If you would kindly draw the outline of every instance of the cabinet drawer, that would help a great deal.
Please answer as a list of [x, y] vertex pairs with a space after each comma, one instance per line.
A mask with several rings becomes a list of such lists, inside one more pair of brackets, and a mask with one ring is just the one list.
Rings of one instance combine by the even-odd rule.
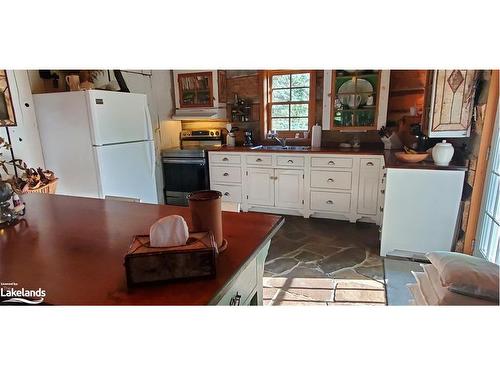
[[328, 171], [312, 170], [311, 173], [311, 187], [321, 188], [340, 189], [347, 190], [351, 189], [351, 184], [352, 176], [351, 172], [345, 171]]
[[299, 167], [303, 167], [304, 165], [304, 157], [298, 156], [278, 156], [277, 159], [277, 165], [280, 166], [295, 167], [293, 166]]
[[373, 170], [378, 172], [380, 168], [381, 160], [376, 158], [361, 158], [360, 161], [360, 169], [366, 171]]
[[238, 304], [237, 301], [237, 294], [239, 297], [239, 304], [243, 305], [250, 296], [252, 292], [256, 289], [257, 283], [257, 273], [256, 258], [250, 262], [250, 263], [240, 274], [231, 286], [228, 291], [220, 300], [217, 304], [220, 305], [232, 305], [231, 301], [233, 298], [234, 303]]
[[246, 158], [246, 163], [249, 165], [258, 165], [271, 166], [272, 164], [272, 156], [270, 155], [247, 155]]
[[222, 201], [241, 203], [242, 199], [242, 193], [241, 186], [237, 185], [226, 185], [212, 184], [211, 187], [212, 190], [216, 190], [221, 192], [222, 194]]
[[349, 212], [350, 208], [351, 194], [349, 193], [329, 192], [311, 191], [311, 203], [310, 201], [311, 210], [329, 211], [336, 212]]
[[323, 167], [334, 168], [352, 168], [353, 164], [353, 158], [327, 157], [311, 157], [311, 165], [313, 168], [318, 167], [325, 168]]
[[213, 166], [210, 170], [211, 175], [211, 179], [216, 182], [237, 183], [241, 183], [241, 168], [237, 167]]
[[241, 162], [241, 156], [237, 154], [223, 154], [216, 152], [218, 153], [210, 153], [210, 161], [211, 163], [232, 164], [240, 164]]

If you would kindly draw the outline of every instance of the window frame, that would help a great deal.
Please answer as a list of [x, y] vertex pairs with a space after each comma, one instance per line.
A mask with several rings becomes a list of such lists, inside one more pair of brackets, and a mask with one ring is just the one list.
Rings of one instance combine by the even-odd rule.
[[[272, 129], [272, 105], [289, 104], [287, 105], [296, 104], [308, 104], [308, 126], [307, 130], [277, 130], [277, 135], [288, 138], [293, 138], [296, 133], [300, 133], [306, 131], [310, 131], [316, 120], [316, 71], [312, 70], [269, 70], [264, 72], [264, 83], [265, 121], [263, 129], [263, 139], [268, 131]], [[301, 101], [295, 102], [291, 101], [283, 102], [272, 102], [272, 80], [273, 76], [291, 74], [300, 74], [302, 73], [306, 73], [310, 74], [309, 91], [309, 101]]]

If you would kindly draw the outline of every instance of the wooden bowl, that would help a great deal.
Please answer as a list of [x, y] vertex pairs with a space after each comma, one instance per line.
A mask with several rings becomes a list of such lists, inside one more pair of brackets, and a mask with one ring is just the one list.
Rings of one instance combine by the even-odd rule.
[[418, 153], [414, 154], [412, 153], [407, 153], [403, 151], [401, 151], [395, 153], [396, 158], [400, 160], [401, 161], [411, 163], [416, 163], [424, 160], [430, 155], [426, 152]]

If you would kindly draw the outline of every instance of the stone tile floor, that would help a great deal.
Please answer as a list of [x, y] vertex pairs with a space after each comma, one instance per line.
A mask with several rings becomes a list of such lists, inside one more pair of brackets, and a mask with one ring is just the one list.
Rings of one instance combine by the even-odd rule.
[[295, 216], [287, 216], [284, 225], [272, 240], [265, 266], [264, 277], [264, 305], [334, 305], [338, 304], [359, 305], [386, 305], [383, 262], [379, 255], [378, 225], [365, 223], [352, 223], [334, 220], [313, 218], [307, 219]]

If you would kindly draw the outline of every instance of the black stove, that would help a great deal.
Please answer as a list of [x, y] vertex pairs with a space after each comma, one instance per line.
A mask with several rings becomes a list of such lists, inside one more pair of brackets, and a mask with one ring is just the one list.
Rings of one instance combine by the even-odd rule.
[[180, 134], [180, 147], [166, 149], [161, 152], [163, 166], [165, 203], [171, 205], [177, 205], [188, 206], [187, 195], [193, 191], [209, 189], [208, 151], [212, 150], [216, 150], [222, 147], [223, 140], [222, 131], [219, 129], [210, 129], [206, 130], [183, 130]]
[[221, 145], [219, 146], [213, 145], [205, 146], [201, 145], [199, 146], [188, 146], [172, 148], [165, 149], [161, 152], [162, 158], [165, 157], [167, 158], [172, 157], [183, 157], [187, 158], [200, 157], [205, 157], [208, 151], [221, 149]]

